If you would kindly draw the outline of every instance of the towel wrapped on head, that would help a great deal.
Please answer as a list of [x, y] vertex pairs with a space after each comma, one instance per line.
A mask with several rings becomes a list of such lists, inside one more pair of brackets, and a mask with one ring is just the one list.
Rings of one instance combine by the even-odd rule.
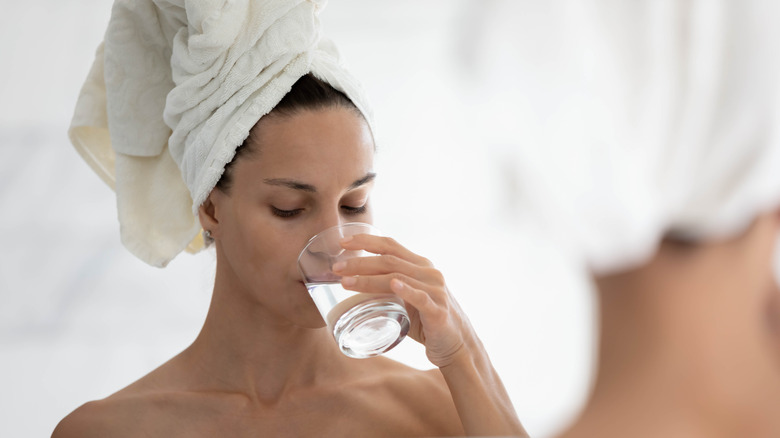
[[116, 0], [105, 36], [78, 99], [68, 136], [81, 155], [116, 192], [122, 243], [136, 256], [153, 266], [164, 266], [185, 248], [194, 252], [203, 247], [196, 211], [220, 179], [225, 167], [259, 119], [270, 112], [301, 76], [310, 73], [346, 94], [372, 126], [372, 114], [359, 84], [345, 69], [333, 44], [321, 38], [318, 15], [326, 2], [309, 0]]
[[539, 14], [526, 17], [527, 22], [508, 22], [495, 53], [507, 54], [506, 45], [511, 45], [519, 61], [500, 78], [516, 85], [513, 92], [494, 98], [490, 104], [514, 108], [516, 114], [530, 114], [534, 122], [508, 128], [515, 137], [516, 168], [523, 188], [526, 210], [540, 216], [552, 239], [556, 238], [594, 273], [611, 273], [646, 263], [666, 235], [694, 241], [722, 239], [743, 232], [758, 214], [780, 208], [780, 25], [780, 3], [760, 0], [689, 0], [626, 2], [619, 0], [562, 1], [546, 6], [553, 12], [543, 26], [533, 25]]

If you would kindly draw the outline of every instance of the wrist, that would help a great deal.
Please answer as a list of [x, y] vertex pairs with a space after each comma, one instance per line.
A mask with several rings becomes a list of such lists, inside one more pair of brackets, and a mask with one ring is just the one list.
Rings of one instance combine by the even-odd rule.
[[444, 373], [454, 370], [461, 370], [475, 367], [475, 364], [473, 352], [471, 348], [465, 344], [461, 344], [461, 346], [452, 354], [445, 358], [439, 358], [434, 364]]

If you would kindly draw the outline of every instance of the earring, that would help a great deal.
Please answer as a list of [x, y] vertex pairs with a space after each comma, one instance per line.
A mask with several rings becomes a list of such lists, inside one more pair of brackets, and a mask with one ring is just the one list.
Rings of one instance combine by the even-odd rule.
[[203, 233], [204, 239], [207, 240], [213, 240], [211, 233], [209, 230], [204, 230]]

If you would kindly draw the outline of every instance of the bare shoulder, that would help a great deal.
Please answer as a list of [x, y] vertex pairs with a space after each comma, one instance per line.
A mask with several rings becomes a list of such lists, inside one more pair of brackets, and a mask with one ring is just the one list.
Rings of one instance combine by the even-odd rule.
[[170, 410], [172, 394], [176, 394], [175, 388], [170, 388], [161, 383], [166, 373], [167, 363], [121, 390], [103, 399], [88, 402], [79, 407], [62, 419], [56, 427], [52, 435], [53, 438], [83, 437], [113, 437], [138, 436], [138, 430], [147, 424], [158, 422], [156, 417], [165, 410]]
[[85, 438], [107, 436], [124, 436], [123, 432], [128, 432], [127, 426], [126, 422], [121, 419], [127, 415], [123, 415], [122, 409], [117, 409], [117, 404], [114, 400], [104, 399], [105, 400], [91, 401], [81, 406], [62, 419], [56, 427], [51, 438], [58, 438], [81, 437]]
[[452, 399], [444, 377], [438, 369], [420, 370], [389, 359], [384, 359], [378, 368], [382, 370], [384, 375], [391, 386], [405, 393], [423, 397], [433, 397], [437, 398]]
[[429, 431], [431, 436], [455, 436], [463, 434], [462, 425], [446, 382], [439, 369], [420, 370], [392, 361], [392, 363], [382, 365], [384, 378], [378, 384], [379, 388], [374, 388], [375, 393], [382, 393], [386, 395], [385, 400], [396, 400], [397, 406], [393, 410], [400, 413], [406, 423], [418, 422], [420, 426]]
[[444, 377], [438, 369], [422, 370], [404, 366], [405, 368], [395, 373], [390, 374], [390, 380], [395, 388], [406, 393], [414, 396], [414, 398], [423, 402], [426, 400], [434, 399], [451, 400], [451, 396]]
[[180, 432], [187, 430], [185, 426], [195, 426], [196, 421], [185, 422], [186, 418], [192, 418], [194, 414], [206, 411], [203, 397], [196, 394], [164, 388], [155, 389], [134, 387], [132, 385], [104, 399], [89, 402], [79, 407], [63, 419], [55, 429], [52, 438], [85, 437], [114, 437], [163, 436], [170, 437], [176, 435], [175, 430]]

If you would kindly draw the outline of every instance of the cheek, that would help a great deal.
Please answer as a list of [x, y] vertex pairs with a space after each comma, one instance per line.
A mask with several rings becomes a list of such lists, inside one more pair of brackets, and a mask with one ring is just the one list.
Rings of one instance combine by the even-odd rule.
[[285, 253], [284, 239], [275, 228], [273, 221], [266, 218], [256, 209], [243, 208], [234, 212], [230, 221], [225, 222], [223, 250], [230, 263], [240, 276], [252, 277], [251, 282], [261, 280], [266, 281], [272, 279], [269, 274], [279, 269], [279, 264], [290, 257]]
[[246, 260], [250, 266], [248, 266], [262, 281], [270, 286], [282, 286], [286, 283], [298, 280], [297, 260], [300, 252], [308, 240], [305, 234], [284, 223], [271, 220], [262, 225], [255, 227], [255, 231], [249, 235], [245, 236]]
[[250, 261], [254, 269], [262, 271], [267, 275], [272, 274], [280, 275], [289, 271], [289, 267], [294, 264], [297, 258], [297, 254], [295, 248], [291, 245], [282, 230], [267, 226], [265, 227], [258, 227], [257, 231], [246, 237], [244, 244], [247, 249], [248, 261]]

